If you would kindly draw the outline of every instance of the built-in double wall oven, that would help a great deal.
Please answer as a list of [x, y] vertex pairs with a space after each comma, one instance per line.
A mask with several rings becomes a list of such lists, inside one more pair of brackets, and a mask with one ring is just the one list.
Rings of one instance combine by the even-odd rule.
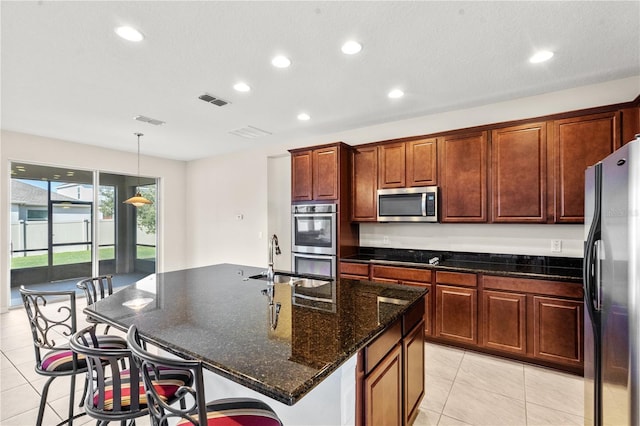
[[337, 204], [313, 204], [311, 205], [292, 205], [292, 268], [295, 273], [335, 277], [337, 269]]

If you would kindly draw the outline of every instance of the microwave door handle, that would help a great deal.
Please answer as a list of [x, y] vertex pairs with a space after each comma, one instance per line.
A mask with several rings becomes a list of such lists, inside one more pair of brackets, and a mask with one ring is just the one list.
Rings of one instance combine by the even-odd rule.
[[422, 195], [421, 202], [422, 212], [422, 216], [425, 217], [426, 215], [426, 206], [427, 194], [423, 192]]

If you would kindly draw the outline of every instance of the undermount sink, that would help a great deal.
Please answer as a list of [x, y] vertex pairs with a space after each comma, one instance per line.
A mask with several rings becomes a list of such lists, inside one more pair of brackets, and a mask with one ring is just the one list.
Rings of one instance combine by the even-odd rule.
[[[279, 273], [275, 273], [273, 281], [275, 283], [287, 283], [292, 286], [309, 288], [313, 288], [322, 286], [331, 283], [331, 281], [324, 280], [305, 277], [300, 276], [290, 275]], [[269, 281], [266, 276], [267, 275], [259, 274], [258, 275], [250, 276], [249, 279], [257, 279], [265, 281]]]

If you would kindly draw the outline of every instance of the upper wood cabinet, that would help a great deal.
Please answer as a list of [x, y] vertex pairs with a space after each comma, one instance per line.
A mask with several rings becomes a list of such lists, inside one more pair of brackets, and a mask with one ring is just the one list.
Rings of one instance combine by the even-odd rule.
[[308, 201], [313, 200], [312, 171], [312, 153], [311, 149], [306, 151], [292, 153], [291, 157], [292, 163], [292, 201]]
[[379, 145], [378, 180], [378, 187], [382, 189], [437, 185], [437, 138], [431, 138], [395, 143]]
[[586, 168], [601, 160], [620, 147], [620, 112], [612, 112], [559, 120], [553, 122], [555, 185], [555, 221], [566, 223], [584, 223], [584, 178]]
[[377, 220], [377, 192], [378, 146], [371, 146], [353, 150], [352, 171], [352, 210], [351, 219], [354, 221], [364, 222]]
[[547, 197], [547, 126], [546, 122], [541, 122], [493, 130], [491, 134], [491, 222], [523, 222], [544, 223], [547, 219], [546, 201]]
[[621, 110], [621, 128], [622, 138], [621, 143], [625, 144], [635, 139], [635, 135], [640, 133], [640, 107], [633, 107], [631, 108], [626, 108]]
[[406, 142], [406, 187], [425, 186], [437, 185], [437, 138], [432, 138]]
[[439, 180], [441, 187], [441, 222], [487, 222], [487, 157], [488, 151], [487, 132], [470, 134], [447, 136], [443, 138], [438, 150], [439, 164]]
[[378, 179], [379, 188], [400, 188], [405, 187], [406, 179], [405, 165], [406, 159], [406, 146], [404, 142], [400, 143], [386, 144], [379, 146]]
[[309, 201], [338, 200], [340, 196], [340, 177], [341, 169], [345, 169], [343, 157], [347, 155], [343, 150], [345, 145], [341, 143], [311, 149], [291, 150], [292, 172], [292, 201]]

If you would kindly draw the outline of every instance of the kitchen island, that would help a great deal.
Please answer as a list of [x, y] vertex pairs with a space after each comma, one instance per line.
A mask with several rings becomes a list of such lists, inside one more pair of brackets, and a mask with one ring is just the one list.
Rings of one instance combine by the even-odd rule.
[[424, 304], [425, 289], [420, 288], [341, 279], [320, 290], [319, 297], [311, 297], [308, 288], [301, 295], [288, 283], [269, 284], [263, 280], [248, 278], [260, 273], [263, 269], [241, 265], [223, 264], [151, 275], [86, 308], [87, 314], [124, 331], [134, 323], [145, 340], [177, 356], [202, 360], [204, 367], [212, 373], [207, 376], [206, 395], [208, 399], [235, 396], [259, 397], [271, 405], [286, 424], [354, 424], [361, 409], [356, 407], [360, 387], [356, 379], [356, 356], [361, 355], [381, 335], [387, 336], [392, 329], [398, 328], [407, 313]]

